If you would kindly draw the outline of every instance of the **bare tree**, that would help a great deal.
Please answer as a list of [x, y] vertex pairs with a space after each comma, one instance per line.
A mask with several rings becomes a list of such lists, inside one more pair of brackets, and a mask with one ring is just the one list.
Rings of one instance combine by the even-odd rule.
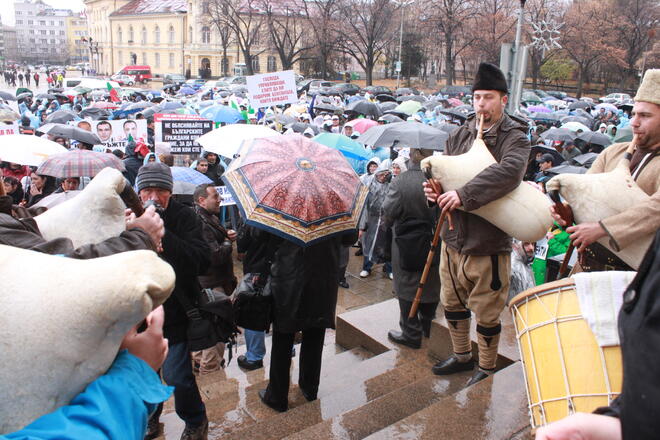
[[392, 32], [392, 18], [397, 9], [391, 0], [345, 0], [341, 6], [343, 24], [346, 28], [344, 39], [340, 41], [342, 51], [354, 59], [365, 71], [367, 85], [372, 85], [373, 79], [373, 70], [377, 62], [383, 55], [385, 47], [390, 39], [396, 34]]
[[319, 72], [322, 79], [327, 79], [331, 70], [331, 61], [339, 46], [341, 35], [338, 28], [338, 24], [341, 23], [340, 16], [340, 0], [325, 0], [323, 1], [302, 1], [301, 9], [303, 10], [308, 20], [308, 27], [307, 32], [310, 32], [315, 44], [314, 50], [316, 57]]
[[513, 40], [516, 20], [513, 6], [511, 0], [482, 0], [480, 7], [474, 19], [475, 29], [478, 33], [479, 37], [474, 41], [474, 45], [479, 49], [479, 61], [483, 61], [492, 63], [499, 64], [500, 50], [502, 43]]
[[221, 71], [223, 76], [228, 75], [228, 49], [235, 41], [234, 33], [231, 27], [227, 25], [227, 21], [228, 9], [225, 5], [221, 5], [220, 2], [214, 2], [211, 4], [207, 4], [208, 10], [203, 11], [202, 17], [204, 22], [211, 25], [217, 34], [222, 48], [222, 52]]
[[[561, 16], [565, 13], [566, 4], [561, 0], [528, 0], [525, 6], [525, 17], [527, 22], [536, 24], [538, 25], [543, 22], [547, 24], [553, 23], [558, 25], [561, 21]], [[541, 67], [555, 55], [560, 52], [553, 50], [546, 50], [543, 48], [529, 45], [529, 57], [533, 87], [535, 90], [537, 88], [540, 75]], [[524, 32], [524, 36], [528, 43], [532, 42], [534, 35], [532, 26], [523, 26]]]
[[[293, 1], [289, 3], [283, 2], [273, 2], [269, 0], [262, 0], [261, 4], [266, 16], [266, 22], [272, 46], [277, 52], [281, 62], [283, 70], [288, 70], [293, 68], [294, 64], [308, 57], [308, 52], [316, 46], [311, 39], [305, 37], [310, 26], [310, 24], [304, 10], [297, 2]], [[308, 3], [303, 0], [302, 4]]]
[[474, 42], [478, 38], [479, 34], [478, 29], [470, 29], [470, 24], [475, 16], [478, 7], [470, 0], [431, 0], [429, 7], [433, 14], [431, 18], [437, 30], [443, 38], [443, 42], [445, 51], [444, 59], [446, 67], [446, 77], [447, 85], [452, 85], [455, 80], [455, 69], [457, 56]]
[[265, 50], [259, 50], [260, 37], [264, 27], [264, 13], [258, 7], [257, 0], [210, 0], [208, 4], [208, 14], [209, 18], [217, 28], [224, 27], [228, 28], [234, 36], [245, 61], [247, 71], [248, 75], [253, 75], [252, 61], [255, 56], [257, 56]]

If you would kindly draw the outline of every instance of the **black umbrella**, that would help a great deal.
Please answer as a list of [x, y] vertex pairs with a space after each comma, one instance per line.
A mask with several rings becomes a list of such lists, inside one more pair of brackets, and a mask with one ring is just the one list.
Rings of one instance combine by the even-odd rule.
[[568, 122], [577, 122], [582, 124], [588, 127], [592, 124], [592, 120], [589, 119], [583, 116], [579, 116], [575, 115], [577, 116], [568, 116], [564, 117], [559, 121], [563, 124], [564, 124]]
[[332, 112], [341, 111], [342, 109], [334, 105], [323, 102], [315, 102], [314, 105], [314, 110]]
[[587, 172], [587, 169], [583, 167], [579, 167], [571, 165], [566, 164], [562, 164], [551, 168], [545, 171], [548, 174], [554, 174], [554, 175], [567, 173], [574, 174], [583, 174]]
[[48, 93], [59, 93], [63, 92], [63, 89], [61, 88], [49, 88], [48, 91]]
[[359, 137], [357, 141], [366, 145], [381, 147], [389, 147], [395, 145], [399, 147], [420, 148], [424, 148], [438, 150], [442, 151], [449, 136], [446, 132], [422, 123], [416, 122], [400, 122], [376, 126], [372, 127]]
[[392, 110], [398, 106], [399, 105], [395, 102], [383, 102], [379, 104], [380, 109], [384, 112]]
[[393, 114], [384, 114], [383, 116], [379, 117], [379, 120], [383, 120], [389, 123], [402, 122], [406, 121], [405, 120]]
[[4, 91], [0, 91], [0, 99], [2, 99], [6, 101], [15, 101], [18, 99], [13, 95]]
[[600, 145], [604, 147], [609, 146], [612, 142], [608, 136], [603, 134], [599, 132], [583, 132], [577, 137], [580, 139], [590, 144]]
[[55, 98], [63, 99], [67, 101], [70, 101], [70, 98], [66, 95], [59, 93], [55, 93]]
[[109, 118], [113, 114], [109, 110], [93, 107], [87, 107], [80, 111], [79, 116], [82, 118], [90, 118], [93, 120], [97, 120], [103, 117]]
[[138, 101], [140, 102], [133, 103], [128, 105], [125, 109], [126, 110], [146, 109], [151, 107], [155, 105], [155, 104], [149, 101]]
[[48, 116], [44, 122], [47, 123], [65, 123], [69, 121], [77, 119], [78, 117], [74, 111], [68, 110], [57, 110]]
[[68, 139], [72, 139], [81, 142], [93, 145], [100, 144], [101, 141], [97, 135], [91, 132], [72, 125], [59, 123], [48, 123], [38, 129], [40, 131], [54, 137], [62, 137]]
[[409, 95], [414, 94], [414, 92], [411, 88], [407, 88], [403, 87], [405, 88], [398, 88], [395, 92], [396, 95], [398, 96], [405, 95]]
[[451, 134], [459, 128], [461, 127], [459, 126], [454, 124], [444, 123], [438, 123], [435, 127], [449, 134]]
[[283, 125], [291, 124], [296, 122], [296, 118], [292, 116], [287, 115], [283, 114], [275, 114], [266, 117], [267, 122], [268, 121], [274, 121], [279, 123]]
[[346, 111], [349, 112], [349, 111], [361, 114], [367, 116], [372, 116], [376, 118], [382, 115], [382, 110], [377, 104], [373, 103], [363, 100], [353, 102], [346, 107]]
[[577, 137], [571, 131], [567, 129], [557, 128], [553, 127], [546, 131], [541, 134], [541, 139], [545, 140], [560, 141], [564, 142], [568, 141], [572, 141]]
[[439, 113], [443, 114], [452, 118], [458, 119], [462, 122], [461, 123], [465, 121], [467, 118], [467, 114], [454, 108], [455, 109], [443, 109], [439, 110]]
[[396, 98], [397, 102], [403, 102], [411, 100], [422, 103], [423, 104], [427, 101], [424, 97], [417, 95], [407, 95], [405, 96], [400, 96]]
[[47, 93], [41, 93], [39, 94], [38, 94], [34, 97], [35, 99], [48, 100], [54, 99], [57, 97], [53, 94]]
[[393, 115], [400, 118], [405, 121], [411, 115], [393, 110], [388, 110], [382, 113], [386, 114]]
[[286, 126], [287, 129], [290, 129], [296, 133], [303, 133], [307, 128], [311, 128], [314, 132], [315, 135], [319, 133], [319, 130], [317, 126], [304, 123], [300, 122], [295, 122]]
[[530, 118], [536, 121], [540, 121], [549, 122], [553, 123], [558, 122], [564, 117], [566, 116], [565, 114], [553, 113], [532, 113], [531, 117]]
[[577, 102], [572, 102], [568, 107], [569, 110], [579, 109], [583, 109], [591, 107], [591, 104], [587, 103], [589, 102], [581, 101], [575, 101]]
[[394, 96], [387, 94], [379, 94], [377, 95], [376, 95], [375, 99], [382, 103], [383, 102], [396, 102], [396, 98]]
[[551, 154], [553, 157], [553, 163], [558, 164], [563, 163], [564, 159], [561, 155], [556, 149], [542, 144], [538, 144], [531, 147], [531, 152], [534, 157], [537, 153], [546, 154]]
[[598, 154], [597, 153], [589, 152], [591, 153], [587, 153], [579, 155], [571, 159], [572, 161], [578, 165], [583, 166], [587, 168], [590, 168], [593, 163], [598, 156]]

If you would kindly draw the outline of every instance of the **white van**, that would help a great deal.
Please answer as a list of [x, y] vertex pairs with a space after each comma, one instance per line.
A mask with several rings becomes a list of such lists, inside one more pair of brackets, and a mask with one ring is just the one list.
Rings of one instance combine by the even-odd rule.
[[80, 86], [92, 89], [107, 89], [107, 84], [110, 83], [113, 88], [120, 88], [120, 85], [116, 81], [99, 79], [95, 78], [79, 77], [74, 78], [65, 78], [63, 81], [63, 87], [66, 89], [72, 88]]

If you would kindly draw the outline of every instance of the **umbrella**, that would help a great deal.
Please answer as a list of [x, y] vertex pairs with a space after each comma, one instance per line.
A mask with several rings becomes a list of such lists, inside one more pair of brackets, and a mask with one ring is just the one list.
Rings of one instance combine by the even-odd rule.
[[437, 128], [449, 134], [451, 134], [459, 128], [461, 128], [457, 125], [448, 123], [440, 123], [434, 126]]
[[569, 123], [570, 122], [574, 122], [579, 123], [585, 126], [590, 126], [592, 122], [590, 119], [583, 116], [579, 116], [575, 115], [577, 116], [567, 116], [562, 118], [560, 122], [563, 124]]
[[197, 185], [189, 182], [179, 181], [174, 181], [173, 186], [172, 195], [192, 195], [196, 189]]
[[16, 97], [18, 100], [25, 99], [25, 98], [33, 96], [32, 93], [25, 92], [23, 93], [17, 94], [17, 97]]
[[247, 224], [266, 230], [302, 246], [306, 246], [319, 240], [356, 228], [368, 191], [346, 160], [339, 151], [325, 146], [299, 135], [249, 140], [240, 158], [233, 161], [222, 177], [233, 196]]
[[443, 150], [446, 142], [449, 136], [446, 132], [428, 125], [416, 122], [400, 122], [396, 123], [382, 125], [372, 128], [358, 138], [358, 142], [368, 145], [379, 147], [390, 147], [396, 144], [397, 147], [421, 148], [425, 148], [437, 150]]
[[46, 118], [44, 122], [48, 124], [49, 123], [65, 123], [69, 121], [79, 119], [78, 115], [74, 112], [70, 110], [57, 110], [51, 114]]
[[118, 108], [119, 106], [115, 103], [104, 101], [95, 101], [91, 106], [91, 107], [103, 109], [111, 109], [113, 110]]
[[234, 108], [222, 105], [217, 105], [209, 107], [202, 110], [200, 114], [203, 118], [209, 119], [217, 123], [222, 123], [233, 124], [243, 119], [243, 118], [240, 112]]
[[166, 101], [157, 106], [156, 107], [158, 111], [158, 112], [162, 112], [165, 113], [165, 111], [174, 110], [185, 106], [181, 102], [175, 101]]
[[203, 146], [206, 151], [215, 153], [228, 158], [233, 158], [240, 148], [243, 141], [250, 139], [277, 136], [281, 134], [263, 125], [241, 124], [233, 124], [220, 127], [201, 136], [196, 141]]
[[581, 131], [586, 133], [591, 131], [587, 126], [582, 123], [578, 122], [570, 121], [565, 123], [560, 127], [570, 130], [574, 132], [581, 130]]
[[594, 118], [593, 117], [589, 112], [584, 110], [585, 109], [575, 109], [574, 112], [575, 116], [582, 117], [588, 119], [589, 121], [593, 121]]
[[295, 118], [291, 116], [282, 114], [271, 114], [273, 115], [266, 116], [266, 120], [269, 121], [274, 121], [284, 125], [285, 125], [297, 122]]
[[72, 199], [81, 193], [83, 191], [77, 190], [72, 191], [66, 191], [53, 193], [45, 197], [33, 206], [35, 208], [42, 207], [50, 209], [62, 203]]
[[426, 101], [427, 100], [423, 97], [418, 95], [408, 95], [404, 96], [400, 96], [396, 98], [397, 102], [415, 101], [421, 103], [425, 103]]
[[534, 157], [537, 153], [546, 154], [551, 154], [554, 160], [553, 163], [558, 164], [563, 163], [564, 159], [561, 155], [556, 149], [542, 144], [538, 144], [531, 147], [531, 152]]
[[363, 100], [358, 100], [360, 101], [355, 101], [347, 106], [346, 111], [348, 112], [350, 111], [368, 116], [372, 116], [376, 118], [382, 115], [382, 111], [379, 105]]
[[410, 88], [398, 88], [395, 92], [395, 93], [397, 96], [404, 95], [411, 95], [414, 93], [412, 89]]
[[398, 105], [396, 102], [383, 102], [378, 105], [383, 112], [395, 109]]
[[87, 107], [79, 112], [79, 117], [84, 118], [90, 117], [93, 120], [97, 120], [103, 117], [107, 118], [111, 116], [111, 112], [107, 110], [94, 107]]
[[314, 105], [314, 110], [321, 111], [334, 112], [339, 111], [342, 109], [341, 108], [331, 104], [323, 102], [315, 102]]
[[555, 107], [561, 108], [565, 108], [567, 106], [567, 102], [557, 99], [551, 99], [544, 102], [545, 105], [549, 105]]
[[593, 163], [598, 156], [598, 154], [597, 153], [589, 152], [591, 153], [587, 153], [576, 156], [577, 157], [572, 158], [572, 161], [578, 164], [578, 165], [590, 168]]
[[448, 97], [447, 102], [454, 107], [458, 107], [464, 105], [464, 104], [460, 99], [454, 98], [449, 98]]
[[208, 183], [214, 183], [210, 178], [194, 169], [186, 167], [175, 166], [170, 168], [171, 169], [173, 181], [178, 181], [191, 183], [196, 185]]
[[398, 116], [391, 114], [385, 114], [379, 118], [379, 120], [383, 120], [389, 123], [400, 122], [404, 122], [404, 119], [398, 117]]
[[360, 133], [364, 133], [372, 127], [379, 125], [376, 121], [368, 119], [357, 119], [345, 124], [352, 126], [354, 130]]
[[596, 105], [595, 109], [599, 111], [602, 107], [603, 108], [607, 111], [617, 112], [618, 110], [616, 106], [612, 104], [608, 103], [601, 103], [597, 105]]
[[329, 147], [339, 150], [342, 154], [348, 158], [356, 159], [360, 160], [363, 159], [365, 160], [370, 158], [371, 154], [359, 143], [344, 135], [324, 132], [318, 135], [313, 138], [314, 141]]
[[291, 130], [296, 133], [303, 133], [307, 128], [311, 128], [313, 131], [315, 135], [319, 133], [319, 129], [316, 125], [312, 125], [300, 122], [293, 122], [293, 123], [286, 125], [286, 128]]
[[[77, 86], [73, 88], [76, 91], [80, 94], [84, 94], [88, 93], [92, 91], [92, 89], [87, 87], [81, 86]], [[57, 92], [58, 90], [54, 89], [53, 90]], [[59, 92], [63, 91], [61, 90], [59, 90]]]
[[[54, 137], [61, 137], [74, 140], [92, 145], [101, 144], [101, 141], [96, 134], [72, 125], [57, 123], [49, 123], [40, 127], [39, 130], [40, 131]], [[70, 176], [74, 178], [78, 176]], [[88, 176], [86, 173], [84, 176]]]
[[57, 143], [48, 140], [44, 138], [31, 135], [3, 135], [0, 144], [0, 159], [4, 161], [21, 164], [21, 165], [38, 166], [48, 157], [54, 154], [67, 152], [66, 148]]
[[37, 173], [62, 178], [87, 176], [92, 177], [96, 175], [103, 169], [107, 167], [114, 168], [120, 171], [125, 171], [124, 163], [113, 154], [77, 149], [62, 153], [50, 156], [39, 166]]
[[20, 119], [20, 115], [14, 111], [9, 108], [2, 108], [4, 109], [0, 109], [0, 122], [12, 122]]
[[467, 115], [460, 111], [456, 110], [456, 108], [452, 108], [454, 109], [442, 109], [438, 112], [444, 115], [449, 116], [454, 119], [457, 119], [461, 121], [461, 123], [465, 121], [467, 119]]
[[549, 108], [541, 105], [536, 105], [528, 107], [527, 106], [527, 110], [531, 113], [551, 113], [554, 111]]
[[149, 101], [140, 101], [138, 102], [129, 104], [129, 105], [124, 109], [129, 111], [132, 110], [140, 110], [148, 108], [154, 106], [155, 104]]
[[571, 165], [566, 164], [562, 164], [551, 168], [545, 171], [549, 174], [564, 174], [568, 173], [573, 174], [583, 174], [587, 172], [587, 169], [583, 167], [579, 167]]
[[560, 119], [566, 116], [564, 114], [552, 113], [533, 113], [530, 118], [536, 121], [544, 121], [554, 123], [560, 121]]
[[548, 130], [542, 133], [540, 137], [544, 140], [561, 141], [563, 142], [568, 141], [573, 141], [576, 137], [574, 133], [567, 129], [563, 128], [557, 128], [553, 127]]
[[179, 89], [178, 93], [184, 95], [192, 95], [196, 93], [196, 92], [193, 88], [189, 87], [181, 87], [183, 88]]
[[422, 107], [421, 103], [420, 103], [416, 101], [406, 101], [397, 106], [397, 107], [393, 110], [399, 113], [403, 113], [409, 115], [409, 116], [415, 113]]
[[577, 137], [587, 143], [591, 144], [600, 145], [605, 147], [610, 145], [612, 142], [608, 136], [603, 134], [599, 132], [593, 132], [592, 131], [582, 133]]
[[18, 99], [13, 95], [4, 91], [0, 91], [0, 99], [2, 99], [6, 101], [15, 101]]
[[46, 100], [54, 99], [57, 97], [53, 94], [45, 93], [39, 93], [34, 97], [35, 99]]
[[627, 126], [617, 130], [617, 133], [614, 138], [614, 142], [631, 142], [633, 138], [632, 126]]
[[382, 102], [396, 102], [396, 98], [394, 96], [387, 94], [379, 94], [375, 97], [377, 101]]
[[33, 92], [29, 89], [23, 87], [19, 87], [16, 91], [16, 97], [19, 99], [21, 99], [19, 95], [26, 94], [33, 95]]
[[568, 107], [569, 110], [579, 109], [583, 109], [591, 107], [591, 106], [592, 105], [587, 102], [583, 101], [577, 101], [570, 103]]

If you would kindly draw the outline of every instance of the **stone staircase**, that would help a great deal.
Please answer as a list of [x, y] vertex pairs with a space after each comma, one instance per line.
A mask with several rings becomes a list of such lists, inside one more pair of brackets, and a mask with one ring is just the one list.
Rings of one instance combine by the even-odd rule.
[[[451, 350], [446, 324], [442, 318], [434, 322], [430, 339], [425, 339], [421, 350], [414, 350], [391, 343], [387, 338], [387, 330], [398, 326], [398, 301], [392, 299], [338, 315], [336, 332], [328, 330], [325, 342], [321, 382], [317, 401], [306, 402], [297, 386], [298, 352], [293, 359], [289, 399], [290, 409], [285, 413], [279, 413], [267, 407], [259, 400], [257, 392], [267, 385], [269, 354], [264, 360], [266, 368], [248, 372], [242, 371], [233, 360], [225, 370], [202, 376], [198, 380], [210, 420], [209, 439], [316, 439], [513, 439], [530, 439], [528, 413], [521, 367], [508, 311], [503, 312], [503, 330], [497, 374], [471, 387], [464, 388], [471, 373], [440, 377], [432, 374], [431, 367], [437, 360], [450, 354]], [[161, 419], [165, 428], [164, 438], [178, 440], [184, 425], [173, 411], [171, 398]], [[267, 354], [271, 339], [267, 338]]]

